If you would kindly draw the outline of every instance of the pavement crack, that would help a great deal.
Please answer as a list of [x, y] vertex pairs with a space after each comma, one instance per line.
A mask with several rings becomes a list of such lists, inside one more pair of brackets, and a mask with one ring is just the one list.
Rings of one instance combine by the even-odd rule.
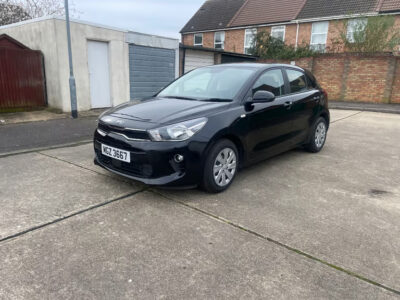
[[224, 223], [254, 236], [263, 240], [271, 243], [314, 261], [334, 269], [345, 274], [363, 281], [370, 284], [386, 290], [400, 296], [400, 291], [392, 288], [363, 276], [345, 268], [336, 265], [305, 252], [273, 239], [243, 226], [220, 216], [214, 214], [210, 212], [197, 207], [191, 205], [182, 201], [169, 197], [154, 189], [150, 189], [150, 191], [170, 201], [172, 201], [213, 219]]
[[90, 206], [84, 209], [63, 216], [55, 219], [51, 221], [29, 228], [25, 230], [5, 237], [0, 239], [0, 247], [2, 243], [11, 240], [32, 232], [42, 229], [46, 227], [66, 220], [71, 218], [85, 213], [108, 205], [128, 198], [143, 192], [147, 190], [147, 188], [140, 189], [141, 190], [129, 193], [111, 200], [110, 200]]
[[365, 111], [361, 111], [356, 113], [355, 113], [351, 115], [338, 119], [334, 121], [331, 121], [331, 124], [333, 124], [340, 121], [345, 120], [347, 119], [363, 113]]

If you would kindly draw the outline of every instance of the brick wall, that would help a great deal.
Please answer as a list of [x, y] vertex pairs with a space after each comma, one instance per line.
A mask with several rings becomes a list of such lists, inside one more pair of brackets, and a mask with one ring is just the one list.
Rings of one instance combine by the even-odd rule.
[[225, 32], [225, 51], [239, 53], [244, 53], [244, 44], [245, 32], [242, 28], [241, 30], [230, 30]]
[[[400, 103], [400, 58], [389, 54], [373, 55], [343, 54], [327, 54], [312, 58], [305, 58], [294, 61], [297, 66], [308, 69], [313, 72], [320, 84], [328, 93], [330, 100], [383, 103]], [[274, 62], [285, 63], [290, 63], [289, 61], [281, 60], [262, 60], [261, 63], [270, 63]]]

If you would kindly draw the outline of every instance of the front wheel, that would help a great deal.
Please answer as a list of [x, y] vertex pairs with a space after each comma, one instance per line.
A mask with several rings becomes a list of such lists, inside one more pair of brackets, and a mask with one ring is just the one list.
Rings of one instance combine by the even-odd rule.
[[236, 175], [238, 168], [238, 151], [235, 145], [229, 140], [224, 139], [217, 142], [211, 149], [206, 159], [204, 170], [202, 183], [202, 187], [207, 191], [211, 193], [218, 193], [223, 191], [227, 189], [232, 183]]
[[321, 117], [316, 121], [311, 129], [309, 142], [305, 147], [309, 152], [316, 153], [320, 152], [324, 146], [326, 141], [327, 133], [327, 123], [325, 119]]

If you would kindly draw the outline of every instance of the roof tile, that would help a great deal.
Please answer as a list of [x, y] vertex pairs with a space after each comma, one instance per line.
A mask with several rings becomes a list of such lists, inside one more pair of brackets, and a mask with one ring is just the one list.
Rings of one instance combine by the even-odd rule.
[[221, 28], [226, 28], [231, 20], [240, 8], [244, 4], [245, 0], [207, 0], [197, 12], [189, 21], [184, 27], [181, 31], [181, 33], [199, 31], [209, 30], [213, 30]]
[[298, 15], [297, 19], [304, 19], [324, 17], [345, 15], [366, 13], [371, 12], [375, 12], [377, 7], [378, 0], [307, 0], [307, 1], [303, 8]]
[[271, 23], [276, 23], [281, 22], [290, 21], [296, 18], [296, 16], [303, 5], [305, 0], [279, 0], [281, 1], [273, 0], [248, 0], [243, 6], [242, 8], [231, 22], [230, 25], [232, 27], [250, 25], [266, 24]]
[[381, 5], [380, 12], [398, 11], [400, 11], [400, 0], [383, 0], [382, 7]]

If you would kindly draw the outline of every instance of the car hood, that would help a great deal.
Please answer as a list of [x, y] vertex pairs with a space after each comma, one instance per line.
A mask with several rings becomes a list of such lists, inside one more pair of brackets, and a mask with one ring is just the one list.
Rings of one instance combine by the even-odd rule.
[[150, 124], [167, 125], [183, 121], [201, 117], [206, 117], [211, 114], [227, 108], [231, 103], [222, 102], [222, 103], [191, 100], [186, 100], [166, 98], [154, 98], [143, 102], [139, 101], [134, 101], [123, 104], [114, 108], [109, 111], [101, 118], [102, 120], [108, 118], [109, 120], [117, 118], [119, 119], [123, 119], [136, 123], [149, 123], [144, 127], [149, 127]]

